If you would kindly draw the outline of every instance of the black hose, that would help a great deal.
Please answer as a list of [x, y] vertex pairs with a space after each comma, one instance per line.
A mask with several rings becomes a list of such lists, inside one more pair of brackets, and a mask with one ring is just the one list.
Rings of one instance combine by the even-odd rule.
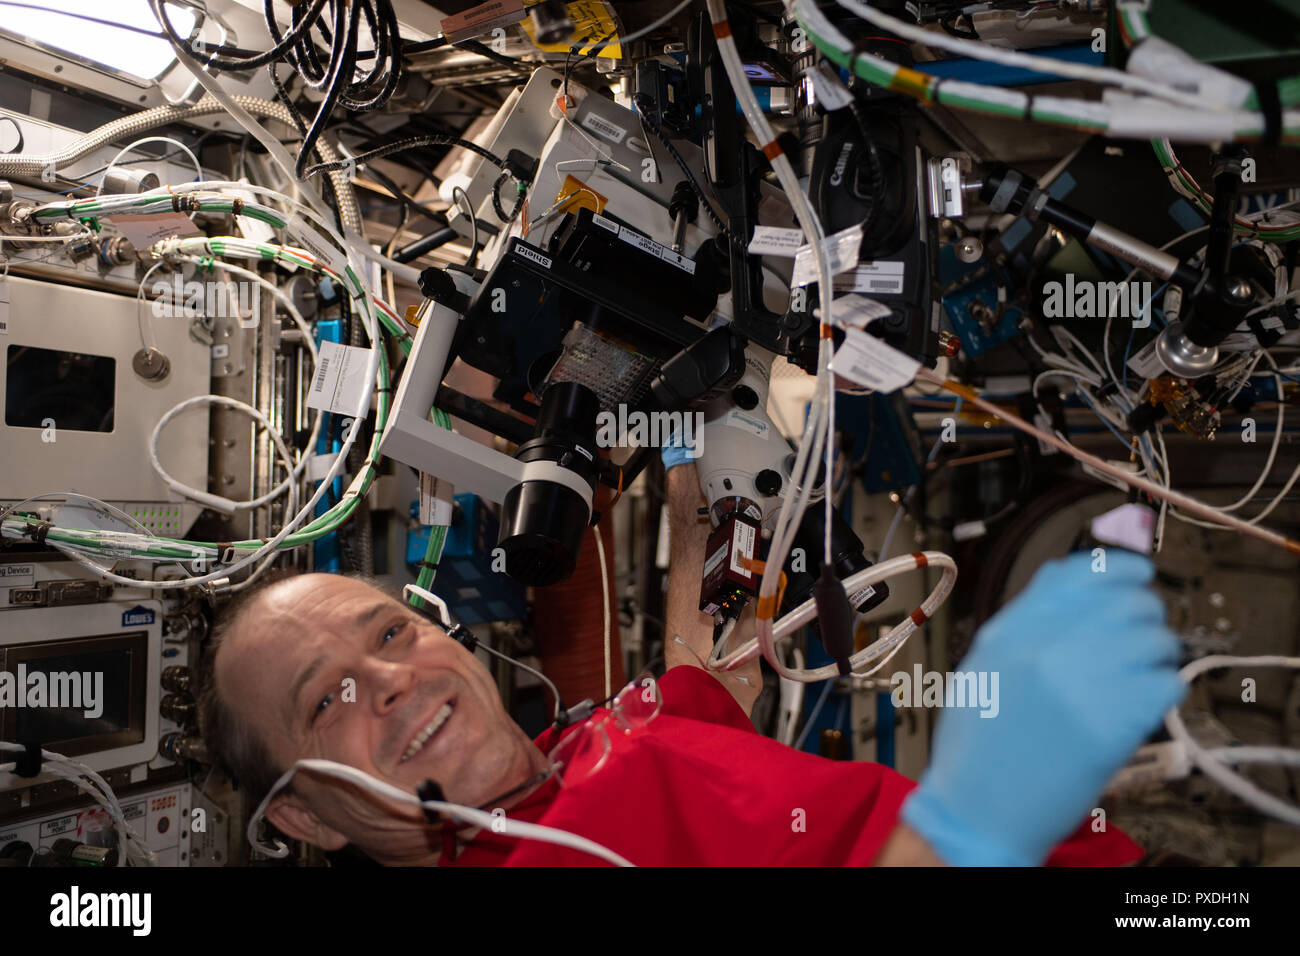
[[307, 177], [317, 174], [364, 164], [409, 149], [435, 145], [455, 146], [469, 150], [481, 156], [499, 169], [506, 169], [506, 162], [490, 151], [473, 142], [455, 137], [434, 134], [416, 137], [379, 147], [348, 159], [327, 163], [320, 163], [312, 166], [305, 171]]
[[325, 96], [303, 140], [295, 165], [295, 174], [300, 181], [307, 178], [307, 165], [309, 157], [343, 91], [354, 66], [355, 46], [360, 21], [359, 4], [349, 8], [339, 1], [335, 4], [335, 35], [347, 29], [347, 38], [333, 45], [326, 84]]
[[506, 213], [500, 199], [499, 190], [501, 186], [512, 174], [508, 169], [504, 169], [494, 182], [492, 189], [492, 198], [494, 211], [499, 219], [504, 223], [513, 222], [521, 210], [525, 196], [525, 190], [521, 188], [518, 191], [515, 205], [509, 214]]
[[646, 110], [638, 103], [638, 110], [648, 126], [673, 157], [710, 218], [718, 229], [720, 234], [730, 240], [732, 236], [730, 231], [695, 178], [693, 172], [662, 129], [658, 121], [658, 116]]

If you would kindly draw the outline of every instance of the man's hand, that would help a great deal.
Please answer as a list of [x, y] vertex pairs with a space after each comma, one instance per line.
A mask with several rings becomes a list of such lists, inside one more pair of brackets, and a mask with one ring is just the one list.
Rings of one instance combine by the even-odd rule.
[[1110, 548], [1105, 571], [1094, 571], [1092, 557], [1080, 553], [1043, 566], [1022, 594], [983, 626], [961, 671], [999, 675], [999, 707], [995, 718], [976, 707], [948, 707], [939, 718], [931, 763], [902, 810], [901, 818], [947, 862], [958, 865], [1038, 865], [1054, 845], [1081, 822], [1110, 778], [1186, 692], [1177, 672], [1181, 644], [1165, 624], [1164, 604], [1148, 586], [1155, 571], [1148, 558]]

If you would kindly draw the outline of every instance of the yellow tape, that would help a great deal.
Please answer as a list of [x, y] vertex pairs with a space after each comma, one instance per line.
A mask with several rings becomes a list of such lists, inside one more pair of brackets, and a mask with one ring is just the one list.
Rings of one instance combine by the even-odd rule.
[[925, 74], [905, 67], [899, 67], [889, 85], [891, 90], [915, 97], [922, 100], [928, 101], [930, 97], [929, 77]]
[[583, 208], [589, 209], [598, 214], [603, 213], [607, 200], [605, 196], [593, 190], [579, 179], [570, 174], [565, 179], [563, 185], [556, 198], [557, 207], [559, 212], [574, 213]]
[[[618, 28], [612, 7], [602, 0], [574, 0], [566, 4], [566, 10], [575, 27], [574, 34], [565, 42], [546, 44], [538, 43], [531, 18], [526, 19], [520, 24], [530, 40], [538, 49], [548, 52], [568, 53], [571, 47], [579, 47], [579, 53], [584, 54], [600, 43], [609, 43], [599, 53], [599, 57], [622, 59], [622, 54], [618, 39]], [[526, 4], [526, 8], [536, 4]]]

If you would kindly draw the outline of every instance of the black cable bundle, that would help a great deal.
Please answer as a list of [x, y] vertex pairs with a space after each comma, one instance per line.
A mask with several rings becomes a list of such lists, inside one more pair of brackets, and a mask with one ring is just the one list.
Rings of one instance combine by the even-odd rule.
[[[162, 4], [157, 4], [159, 18], [173, 42], [186, 47], [213, 70], [247, 70], [285, 59], [310, 87], [325, 94], [307, 130], [297, 158], [295, 173], [300, 180], [306, 178], [309, 158], [336, 106], [357, 112], [381, 109], [390, 99], [403, 75], [403, 48], [392, 0], [314, 0], [308, 5], [294, 5], [290, 30], [283, 35], [275, 18], [272, 0], [264, 0], [265, 20], [274, 44], [268, 51], [247, 56], [208, 55], [178, 35]], [[363, 20], [372, 46], [365, 56], [358, 55], [358, 41]], [[319, 53], [312, 32], [314, 27], [327, 52], [324, 57]], [[355, 78], [358, 62], [370, 61], [363, 75]]]

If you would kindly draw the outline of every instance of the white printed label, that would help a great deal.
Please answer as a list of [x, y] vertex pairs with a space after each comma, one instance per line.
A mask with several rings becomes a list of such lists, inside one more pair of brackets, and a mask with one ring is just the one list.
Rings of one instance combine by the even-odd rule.
[[724, 542], [709, 558], [706, 562], [703, 572], [703, 577], [707, 578], [712, 571], [721, 563], [725, 556], [729, 546]]
[[1141, 377], [1145, 379], [1158, 377], [1164, 373], [1164, 367], [1157, 355], [1156, 348], [1156, 339], [1153, 339], [1128, 360], [1128, 367]]
[[768, 423], [739, 409], [732, 409], [723, 420], [723, 424], [749, 432], [758, 437], [762, 437], [768, 429]]
[[827, 112], [839, 110], [849, 105], [853, 100], [852, 95], [836, 76], [832, 76], [822, 68], [815, 67], [807, 71], [814, 90], [815, 103]]
[[420, 476], [419, 511], [419, 523], [423, 525], [449, 527], [452, 521], [454, 505], [454, 489], [451, 483], [421, 471]]
[[832, 305], [833, 313], [833, 324], [848, 327], [863, 328], [873, 320], [889, 317], [892, 313], [890, 307], [866, 297], [858, 295], [848, 295], [834, 300]]
[[833, 284], [835, 291], [858, 292], [885, 294], [901, 294], [904, 290], [904, 263], [900, 261], [859, 262], [851, 273], [836, 278]]
[[759, 255], [770, 255], [786, 257], [795, 257], [805, 242], [802, 230], [765, 226], [756, 226], [748, 248], [749, 253]]
[[663, 260], [692, 275], [695, 273], [695, 262], [679, 253], [673, 252], [670, 248], [660, 246], [660, 256]]
[[751, 571], [745, 568], [741, 563], [742, 558], [754, 558], [755, 530], [751, 525], [741, 522], [737, 522], [734, 526], [730, 566], [732, 570], [748, 578], [753, 576]]
[[145, 250], [158, 241], [175, 237], [188, 237], [200, 235], [200, 231], [188, 217], [178, 212], [156, 214], [121, 214], [108, 217], [124, 237], [128, 239], [137, 250]]
[[[1039, 429], [1050, 434], [1054, 431], [1052, 422], [1050, 418], [1045, 412], [1040, 410], [1034, 416], [1033, 422]], [[1036, 438], [1041, 455], [1049, 455], [1059, 453], [1059, 449], [1040, 438]]]
[[830, 369], [837, 374], [866, 387], [885, 393], [892, 392], [911, 383], [920, 367], [920, 362], [895, 349], [879, 339], [861, 330], [849, 328], [845, 340], [830, 363]]
[[630, 230], [621, 230], [619, 237], [621, 240], [656, 257], [659, 257], [658, 244], [647, 237], [641, 235]]
[[590, 131], [617, 144], [621, 143], [626, 135], [626, 130], [593, 112], [589, 112], [581, 119], [581, 125]]
[[[824, 243], [830, 271], [833, 276], [852, 268], [858, 264], [858, 255], [862, 239], [862, 233], [860, 223], [826, 238]], [[811, 244], [800, 247], [796, 256], [793, 273], [792, 287], [804, 286], [817, 281], [818, 271]]]
[[592, 219], [593, 223], [614, 233], [617, 235], [620, 231], [621, 227], [616, 223], [598, 214], [593, 214]]
[[310, 482], [317, 482], [322, 480], [329, 474], [337, 455], [332, 453], [322, 453], [310, 457], [305, 467], [305, 479]]
[[30, 587], [35, 585], [35, 564], [9, 564], [0, 566], [0, 588], [17, 587]]
[[663, 260], [692, 275], [695, 271], [695, 262], [650, 239], [626, 228], [618, 230], [618, 235], [621, 240], [643, 251]]
[[552, 260], [529, 246], [521, 242], [516, 244], [515, 248], [515, 252], [520, 255], [535, 262], [544, 268], [549, 270], [552, 265]]
[[370, 349], [344, 345], [326, 340], [320, 344], [318, 364], [306, 402], [309, 408], [340, 414], [357, 415], [362, 401], [366, 403], [360, 414], [368, 412], [370, 383], [366, 376]]
[[863, 603], [871, 598], [876, 592], [872, 586], [867, 585], [850, 595], [849, 598], [850, 603], [855, 609]]
[[298, 243], [320, 262], [328, 265], [341, 275], [345, 272], [344, 263], [340, 253], [331, 246], [327, 247], [316, 241], [310, 234], [308, 225], [295, 218], [289, 222], [286, 232], [290, 233]]

